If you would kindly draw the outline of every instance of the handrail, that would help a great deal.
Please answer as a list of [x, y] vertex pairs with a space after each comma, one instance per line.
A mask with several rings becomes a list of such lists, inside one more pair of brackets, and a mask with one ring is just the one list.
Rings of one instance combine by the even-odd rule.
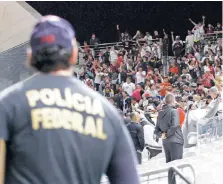
[[[163, 169], [159, 169], [157, 170], [151, 171], [141, 174], [140, 175], [141, 180], [142, 178], [147, 177], [149, 178], [150, 176], [165, 172], [169, 171], [169, 167], [167, 167]], [[177, 165], [177, 168], [181, 169], [186, 168], [190, 168], [192, 170], [194, 178], [195, 178], [195, 172], [193, 167], [189, 164], [179, 164], [181, 165]], [[108, 182], [108, 177], [107, 179], [106, 177], [104, 182]], [[151, 181], [156, 179], [158, 178], [154, 178], [152, 179], [148, 181]], [[161, 178], [166, 178], [164, 177], [158, 177]]]
[[182, 179], [188, 184], [194, 184], [195, 182], [194, 180], [194, 183], [193, 183], [187, 179], [179, 169], [175, 167], [170, 167], [168, 171], [168, 184], [176, 184], [175, 178], [176, 176], [176, 174], [182, 178], [180, 179]]
[[[121, 44], [127, 42], [137, 43], [138, 42], [146, 42], [146, 40], [137, 40], [139, 41], [133, 40], [125, 40], [127, 41], [119, 42], [115, 42], [107, 43], [103, 43], [92, 45], [86, 45], [89, 47], [98, 47], [108, 45], [114, 45]], [[159, 39], [150, 39], [152, 40], [148, 40], [151, 41], [159, 41]], [[79, 46], [80, 48], [84, 48], [84, 46]]]
[[[88, 45], [86, 46], [93, 47], [98, 46], [96, 47], [101, 46], [108, 45], [117, 44], [124, 43], [122, 42], [114, 42], [110, 43], [105, 43], [93, 45]], [[84, 48], [84, 46], [79, 46], [80, 48]]]
[[216, 36], [221, 33], [223, 34], [223, 31], [214, 31], [214, 33], [210, 33], [200, 34], [203, 35], [216, 35]]
[[1, 54], [3, 54], [16, 48], [26, 44], [30, 42], [28, 41], [24, 41], [26, 42], [20, 43], [20, 44], [10, 48], [1, 52], [0, 53]]
[[[142, 177], [154, 175], [160, 173], [165, 172], [169, 170], [169, 167], [167, 167], [165, 168], [156, 170], [147, 172], [140, 175], [140, 177]], [[189, 164], [180, 164], [182, 165], [177, 165], [178, 168], [181, 169], [188, 167], [191, 168], [192, 171], [195, 176], [195, 172], [193, 167]]]
[[[139, 175], [141, 176], [139, 177], [148, 177], [149, 179], [150, 176], [165, 172], [167, 172], [169, 169], [169, 167], [165, 167], [167, 168], [159, 169], [154, 171], [150, 171]], [[193, 165], [187, 164], [180, 164], [182, 165], [177, 165], [177, 168], [181, 169], [186, 168], [187, 168], [187, 167], [191, 169], [194, 177], [195, 179], [195, 172], [193, 167], [191, 166]]]

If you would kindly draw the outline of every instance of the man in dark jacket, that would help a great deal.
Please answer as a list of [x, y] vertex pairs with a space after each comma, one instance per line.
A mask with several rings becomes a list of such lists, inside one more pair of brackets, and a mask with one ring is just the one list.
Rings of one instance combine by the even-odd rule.
[[127, 126], [131, 121], [131, 119], [125, 116], [124, 112], [120, 109], [118, 109], [118, 111], [120, 115], [123, 119], [125, 125]]
[[128, 129], [132, 138], [135, 148], [139, 164], [141, 164], [142, 160], [142, 152], [144, 148], [145, 143], [144, 138], [144, 133], [143, 128], [140, 124], [140, 114], [137, 112], [132, 112], [130, 116], [131, 117], [131, 121], [127, 126]]
[[155, 129], [155, 133], [158, 138], [162, 137], [163, 141], [163, 145], [167, 163], [178, 159], [182, 159], [183, 153], [183, 147], [184, 141], [182, 132], [179, 123], [179, 115], [177, 109], [174, 108], [175, 98], [174, 94], [168, 93], [165, 98], [165, 105], [158, 115], [157, 122]]

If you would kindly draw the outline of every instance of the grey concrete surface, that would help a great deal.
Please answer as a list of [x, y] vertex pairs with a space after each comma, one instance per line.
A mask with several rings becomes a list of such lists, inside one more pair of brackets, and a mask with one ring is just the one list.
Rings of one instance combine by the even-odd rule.
[[31, 31], [34, 25], [41, 16], [38, 12], [37, 12], [25, 2], [7, 1], [0, 1], [0, 20], [1, 24], [0, 29], [0, 52], [4, 51], [28, 41]]

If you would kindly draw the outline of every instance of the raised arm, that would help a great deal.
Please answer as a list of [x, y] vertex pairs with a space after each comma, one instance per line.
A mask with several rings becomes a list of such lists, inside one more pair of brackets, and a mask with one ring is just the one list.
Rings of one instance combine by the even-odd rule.
[[167, 33], [165, 31], [165, 29], [163, 29], [163, 33], [166, 37]]
[[205, 16], [202, 16], [202, 24], [204, 27], [205, 23]]
[[116, 25], [117, 33], [118, 37], [118, 41], [121, 41], [121, 34], [119, 26], [120, 25]]
[[1, 102], [0, 105], [0, 137], [0, 184], [4, 184], [5, 174], [5, 169], [6, 153], [6, 141], [8, 140], [9, 136], [8, 126], [8, 122], [9, 116], [8, 118], [7, 113], [3, 104]]
[[172, 31], [171, 34], [172, 44], [174, 41], [174, 36]]
[[4, 184], [5, 172], [5, 168], [6, 152], [6, 147], [5, 140], [0, 140], [0, 184]]
[[189, 18], [189, 20], [194, 26], [198, 25], [196, 23], [192, 21], [193, 20]]

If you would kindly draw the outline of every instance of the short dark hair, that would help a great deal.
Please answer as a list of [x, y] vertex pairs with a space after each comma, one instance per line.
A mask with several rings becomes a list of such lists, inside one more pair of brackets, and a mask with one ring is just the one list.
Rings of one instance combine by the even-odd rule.
[[62, 48], [63, 47], [56, 45], [58, 46], [48, 46], [41, 49], [34, 53], [33, 53], [30, 65], [35, 68], [37, 70], [44, 73], [48, 73], [54, 71], [56, 71], [62, 69], [68, 69], [70, 66], [69, 60], [72, 55], [72, 49], [68, 49]]

